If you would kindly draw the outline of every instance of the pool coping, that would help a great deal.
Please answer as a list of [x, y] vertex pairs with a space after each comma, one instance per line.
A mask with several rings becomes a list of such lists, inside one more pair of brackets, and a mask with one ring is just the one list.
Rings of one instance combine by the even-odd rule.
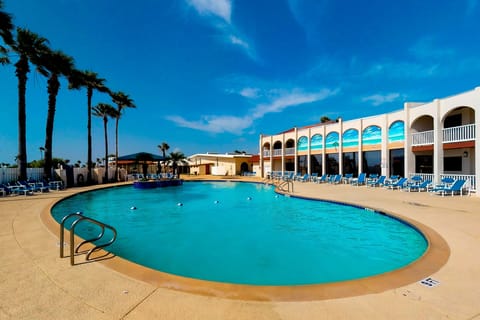
[[[446, 241], [433, 229], [419, 222], [396, 213], [373, 207], [368, 208], [388, 215], [412, 225], [420, 231], [428, 241], [428, 247], [424, 254], [418, 259], [405, 267], [389, 272], [369, 277], [353, 280], [321, 284], [290, 286], [272, 286], [250, 285], [223, 283], [196, 279], [178, 276], [151, 269], [116, 256], [111, 259], [102, 260], [97, 262], [107, 267], [128, 276], [145, 282], [157, 287], [197, 294], [237, 300], [266, 301], [306, 301], [344, 298], [377, 293], [398, 288], [418, 281], [438, 271], [448, 260], [450, 256], [450, 249]], [[53, 202], [41, 212], [40, 217], [47, 228], [58, 237], [59, 233], [59, 225], [52, 217], [51, 210], [56, 203], [77, 194], [94, 190], [118, 186], [100, 186], [89, 190], [82, 190]], [[291, 195], [295, 197], [316, 200], [334, 201], [327, 199]], [[361, 204], [337, 201], [337, 202], [364, 208]], [[276, 192], [287, 194], [277, 189]], [[199, 179], [198, 181], [207, 181]]]

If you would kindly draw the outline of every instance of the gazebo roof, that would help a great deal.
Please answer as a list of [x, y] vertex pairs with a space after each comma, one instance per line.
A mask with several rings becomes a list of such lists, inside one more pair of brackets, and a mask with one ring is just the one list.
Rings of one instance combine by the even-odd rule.
[[158, 155], [156, 155], [151, 153], [143, 152], [138, 152], [140, 153], [136, 153], [128, 155], [118, 157], [118, 161], [145, 161], [143, 160], [152, 161], [163, 161], [165, 157]]

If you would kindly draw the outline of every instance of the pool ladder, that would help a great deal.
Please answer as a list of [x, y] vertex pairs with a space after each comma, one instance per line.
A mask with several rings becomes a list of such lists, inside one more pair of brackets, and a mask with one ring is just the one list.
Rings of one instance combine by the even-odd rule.
[[[60, 258], [64, 258], [64, 241], [65, 225], [67, 221], [72, 217], [73, 221], [70, 226], [70, 240], [69, 244], [70, 250], [70, 263], [72, 266], [76, 264], [74, 260], [76, 254], [82, 253], [86, 253], [86, 261], [91, 260], [90, 258], [91, 254], [112, 244], [116, 240], [117, 236], [117, 232], [115, 228], [111, 226], [89, 217], [85, 216], [82, 213], [78, 212], [69, 214], [62, 219], [60, 226]], [[98, 226], [101, 228], [101, 232], [95, 237], [90, 239], [87, 239], [81, 242], [75, 247], [75, 228], [82, 222], [87, 222]], [[99, 244], [94, 244], [94, 241], [100, 240], [104, 237], [106, 228], [112, 231], [113, 235], [111, 239], [103, 243]], [[79, 252], [80, 248], [87, 243], [90, 243], [94, 245], [92, 249], [83, 252]], [[93, 260], [99, 260], [98, 259], [91, 259]]]

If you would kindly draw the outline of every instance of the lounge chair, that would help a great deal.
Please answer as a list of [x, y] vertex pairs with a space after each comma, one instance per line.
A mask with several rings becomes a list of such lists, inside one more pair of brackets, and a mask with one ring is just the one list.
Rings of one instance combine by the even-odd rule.
[[341, 174], [337, 174], [335, 177], [334, 181], [332, 182], [335, 184], [340, 184], [342, 180], [343, 175]]
[[378, 179], [368, 182], [367, 187], [379, 187], [384, 185], [385, 183], [386, 176], [381, 175]]
[[413, 184], [407, 185], [404, 189], [404, 190], [409, 192], [414, 191], [420, 192], [421, 191], [427, 191], [428, 189], [428, 188], [432, 182], [431, 180], [426, 180], [418, 184]]
[[361, 174], [357, 177], [359, 178], [353, 178], [350, 183], [351, 185], [355, 185], [357, 186], [362, 185], [366, 183], [366, 173], [359, 173]]
[[447, 194], [451, 194], [453, 197], [453, 195], [459, 193], [462, 197], [463, 193], [463, 188], [466, 182], [466, 180], [460, 179], [454, 181], [452, 185], [448, 187], [436, 187], [430, 191], [434, 194], [442, 194], [440, 195], [444, 196]]
[[327, 174], [323, 174], [321, 177], [316, 180], [316, 183], [323, 183], [327, 182], [328, 179], [328, 175]]
[[396, 189], [402, 189], [405, 185], [406, 184], [408, 179], [406, 178], [402, 178], [397, 181], [393, 183], [385, 184], [384, 186], [389, 189], [395, 190]]
[[353, 175], [352, 173], [349, 173], [345, 174], [345, 175], [343, 179], [343, 183], [345, 184], [349, 184], [352, 179], [353, 179]]

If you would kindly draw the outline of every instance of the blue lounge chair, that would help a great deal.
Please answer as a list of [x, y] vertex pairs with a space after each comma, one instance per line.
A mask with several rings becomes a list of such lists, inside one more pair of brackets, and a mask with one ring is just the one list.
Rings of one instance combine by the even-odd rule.
[[386, 176], [381, 175], [378, 179], [371, 181], [367, 184], [367, 187], [379, 187], [384, 185], [386, 177]]
[[451, 194], [453, 197], [453, 195], [459, 193], [462, 197], [463, 193], [463, 188], [466, 182], [466, 180], [460, 179], [454, 181], [452, 185], [448, 187], [437, 187], [431, 190], [431, 192], [437, 194], [442, 194], [440, 195], [444, 196], [447, 194]]
[[362, 185], [366, 183], [366, 173], [360, 173], [360, 175], [355, 180], [355, 178], [351, 180], [351, 185], [355, 185], [357, 186]]
[[315, 181], [318, 183], [323, 183], [327, 182], [328, 178], [328, 175], [327, 174], [323, 174], [323, 175]]
[[404, 190], [409, 192], [414, 191], [419, 191], [417, 192], [423, 191], [427, 191], [427, 190], [429, 186], [432, 182], [431, 180], [426, 180], [418, 184], [413, 184], [407, 185], [404, 189]]
[[340, 184], [342, 180], [343, 175], [341, 174], [337, 174], [335, 177], [334, 181], [332, 182], [335, 184]]
[[353, 175], [352, 173], [349, 173], [345, 174], [345, 175], [343, 179], [343, 182], [346, 184], [351, 183], [349, 182], [353, 179]]
[[386, 187], [386, 188], [394, 190], [397, 189], [402, 189], [405, 185], [406, 184], [408, 179], [406, 178], [402, 178], [397, 181], [393, 183], [383, 185]]

